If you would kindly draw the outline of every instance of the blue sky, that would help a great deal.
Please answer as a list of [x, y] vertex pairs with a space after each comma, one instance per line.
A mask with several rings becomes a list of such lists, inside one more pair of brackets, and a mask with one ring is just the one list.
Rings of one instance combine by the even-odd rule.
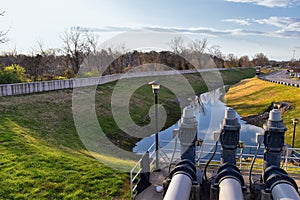
[[[8, 34], [9, 42], [0, 46], [0, 51], [9, 51], [15, 47], [18, 52], [29, 53], [37, 47], [37, 41], [41, 41], [48, 48], [62, 48], [62, 42], [60, 36], [70, 27], [79, 26], [96, 30], [99, 35], [99, 44], [119, 33], [136, 30], [140, 28], [163, 31], [173, 30], [193, 39], [200, 39], [207, 38], [210, 45], [219, 45], [224, 54], [232, 53], [237, 56], [248, 55], [251, 59], [255, 53], [264, 52], [270, 59], [283, 60], [290, 60], [295, 49], [295, 58], [300, 60], [300, 0], [184, 0], [115, 0], [54, 0], [50, 1], [32, 0], [21, 1], [13, 0], [1, 0], [1, 10], [5, 11], [5, 16], [0, 18], [0, 29], [9, 30]], [[168, 48], [167, 44], [162, 48]]]

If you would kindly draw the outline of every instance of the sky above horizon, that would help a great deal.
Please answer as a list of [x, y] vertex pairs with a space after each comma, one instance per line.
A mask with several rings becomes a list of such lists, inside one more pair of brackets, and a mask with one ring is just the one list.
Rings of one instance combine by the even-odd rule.
[[[37, 41], [43, 42], [45, 48], [62, 48], [61, 36], [68, 28], [79, 26], [93, 31], [99, 35], [99, 44], [114, 40], [122, 43], [128, 48], [132, 49], [131, 44], [134, 37], [125, 37], [123, 33], [141, 30], [164, 32], [172, 31], [192, 39], [202, 39], [207, 38], [209, 46], [216, 45], [220, 46], [220, 50], [226, 55], [232, 53], [239, 57], [247, 54], [251, 58], [257, 53], [261, 52], [267, 55], [269, 59], [280, 60], [289, 60], [293, 58], [300, 59], [300, 0], [188, 0], [184, 1], [174, 0], [154, 0], [150, 1], [142, 0], [128, 0], [124, 1], [112, 0], [59, 0], [46, 1], [32, 0], [21, 1], [13, 0], [7, 1], [1, 0], [1, 11], [5, 11], [4, 17], [0, 17], [0, 24], [1, 30], [8, 30], [7, 36], [10, 42], [0, 45], [0, 52], [7, 52], [16, 48], [18, 53], [30, 53], [37, 48]], [[161, 45], [158, 49], [169, 49], [168, 44], [160, 41]], [[138, 36], [134, 36], [143, 39], [144, 35]]]

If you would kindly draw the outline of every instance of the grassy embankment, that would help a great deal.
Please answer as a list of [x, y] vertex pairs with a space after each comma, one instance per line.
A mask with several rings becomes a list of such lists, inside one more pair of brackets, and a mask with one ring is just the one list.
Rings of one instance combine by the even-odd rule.
[[[292, 139], [293, 127], [291, 119], [294, 118], [300, 118], [300, 89], [293, 87], [281, 85], [260, 80], [257, 78], [253, 78], [244, 80], [230, 88], [226, 95], [226, 101], [228, 106], [235, 108], [238, 113], [243, 117], [245, 117], [262, 113], [267, 110], [270, 105], [274, 102], [286, 102], [290, 104], [292, 108], [283, 114], [282, 118], [284, 122], [288, 129], [286, 133], [286, 143], [291, 144]], [[295, 143], [295, 147], [300, 147], [300, 137], [296, 137]], [[296, 131], [299, 132], [299, 126]]]
[[[127, 173], [114, 170], [89, 156], [84, 146], [77, 135], [72, 114], [72, 90], [57, 91], [10, 97], [0, 97], [0, 199], [125, 199], [129, 199], [129, 177]], [[96, 95], [96, 108], [98, 120], [107, 135], [116, 145], [129, 149], [137, 139], [125, 136], [123, 132], [117, 127], [112, 117], [110, 107], [110, 99], [115, 83], [109, 83], [98, 87]], [[147, 124], [147, 117], [148, 111], [153, 102], [153, 95], [149, 86], [145, 85], [135, 91], [130, 101], [130, 110], [133, 120], [140, 125]], [[180, 109], [173, 93], [165, 88], [161, 89], [159, 96], [160, 103], [166, 106], [168, 117], [166, 127], [176, 122], [180, 116]], [[222, 72], [222, 76], [225, 84], [233, 84], [240, 80], [254, 75], [254, 69], [247, 70]], [[197, 74], [185, 75], [196, 92], [200, 93], [207, 90], [201, 77]], [[133, 163], [129, 160], [114, 159], [112, 155], [98, 155], [105, 159], [123, 165], [132, 166]]]

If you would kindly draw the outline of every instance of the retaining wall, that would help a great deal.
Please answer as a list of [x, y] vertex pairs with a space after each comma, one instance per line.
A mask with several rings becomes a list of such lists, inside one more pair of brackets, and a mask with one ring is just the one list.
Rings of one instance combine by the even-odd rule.
[[[104, 76], [88, 78], [82, 78], [63, 80], [56, 80], [48, 81], [32, 82], [24, 83], [8, 84], [4, 84], [0, 85], [0, 96], [6, 96], [17, 95], [28, 94], [32, 93], [49, 91], [65, 89], [71, 89], [75, 87], [82, 87], [96, 85], [100, 85], [105, 83], [112, 82], [121, 78], [145, 77], [154, 76], [159, 76], [179, 74], [198, 73], [196, 72], [200, 72], [196, 70], [184, 70], [180, 71], [176, 70], [170, 71], [160, 71], [140, 72], [136, 72], [121, 74], [116, 74]], [[205, 69], [200, 71], [223, 70], [225, 69]]]

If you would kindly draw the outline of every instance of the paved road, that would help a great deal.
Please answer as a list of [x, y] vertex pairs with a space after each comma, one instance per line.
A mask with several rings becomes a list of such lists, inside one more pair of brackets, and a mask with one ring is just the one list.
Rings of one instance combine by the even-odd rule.
[[288, 78], [289, 74], [284, 70], [280, 70], [271, 74], [264, 76], [259, 77], [264, 80], [265, 80], [277, 83], [287, 85], [298, 87], [300, 87], [300, 81], [298, 80], [293, 80]]

